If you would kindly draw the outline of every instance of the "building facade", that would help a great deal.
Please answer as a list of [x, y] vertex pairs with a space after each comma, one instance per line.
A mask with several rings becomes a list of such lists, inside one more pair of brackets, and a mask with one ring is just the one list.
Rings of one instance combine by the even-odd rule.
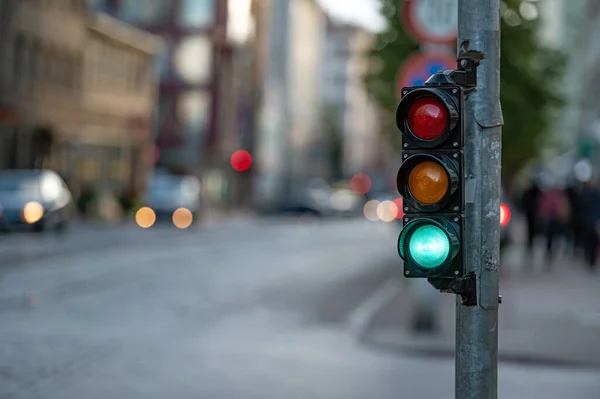
[[113, 191], [142, 186], [151, 163], [145, 161], [144, 155], [152, 143], [152, 122], [156, 92], [151, 73], [154, 55], [158, 51], [160, 43], [155, 37], [107, 18], [92, 17], [88, 14], [83, 0], [8, 0], [1, 2], [0, 47], [1, 57], [4, 61], [0, 66], [0, 168], [51, 168], [63, 175], [75, 187], [86, 185]]
[[364, 83], [364, 77], [369, 67], [369, 61], [366, 55], [368, 51], [372, 46], [373, 34], [364, 29], [353, 25], [337, 23], [329, 19], [327, 24], [326, 37], [323, 57], [325, 61], [323, 70], [322, 95], [324, 106], [330, 109], [342, 133], [342, 169], [345, 177], [378, 167], [381, 154], [382, 139], [381, 133], [379, 105], [369, 96]]
[[264, 55], [264, 62], [259, 65], [262, 99], [258, 117], [258, 127], [255, 142], [257, 165], [255, 172], [256, 202], [261, 207], [270, 207], [286, 199], [292, 187], [312, 177], [328, 177], [330, 173], [327, 147], [322, 137], [321, 114], [321, 92], [319, 88], [323, 66], [322, 51], [326, 21], [324, 12], [315, 0], [262, 0], [254, 9], [257, 30], [256, 37], [260, 46], [254, 53]]
[[220, 113], [227, 83], [225, 77], [229, 68], [227, 64], [228, 52], [226, 34], [227, 24], [227, 0], [144, 0], [142, 7], [139, 0], [88, 0], [88, 5], [92, 10], [109, 14], [122, 21], [148, 31], [163, 38], [164, 48], [157, 63], [155, 72], [160, 80], [160, 86], [157, 127], [158, 131], [157, 142], [161, 153], [159, 164], [169, 168], [197, 174], [207, 161], [206, 157], [219, 153], [219, 136], [224, 118]]

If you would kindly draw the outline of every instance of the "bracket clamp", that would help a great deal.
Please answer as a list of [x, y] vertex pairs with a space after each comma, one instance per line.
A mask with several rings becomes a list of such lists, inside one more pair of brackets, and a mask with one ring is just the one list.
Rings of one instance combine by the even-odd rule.
[[455, 279], [449, 279], [429, 278], [428, 281], [433, 287], [442, 292], [460, 295], [464, 306], [477, 306], [477, 290], [476, 277], [475, 273], [472, 272], [463, 277]]

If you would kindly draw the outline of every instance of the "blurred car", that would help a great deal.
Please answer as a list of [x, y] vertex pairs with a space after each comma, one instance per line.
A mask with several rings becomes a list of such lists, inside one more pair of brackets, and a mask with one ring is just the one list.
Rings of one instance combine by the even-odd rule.
[[179, 227], [183, 225], [188, 225], [195, 221], [199, 220], [201, 213], [201, 185], [199, 180], [194, 176], [186, 175], [182, 176], [163, 174], [159, 174], [152, 179], [145, 194], [144, 203], [145, 207], [150, 208], [154, 214], [156, 221], [162, 221], [169, 220]]
[[57, 230], [63, 230], [67, 225], [72, 213], [72, 196], [66, 184], [60, 176], [51, 170], [12, 170], [0, 172], [0, 202], [3, 208], [2, 217], [5, 229], [12, 229], [30, 225], [35, 231], [41, 231], [51, 228]]
[[362, 209], [366, 200], [362, 196], [353, 191], [348, 183], [338, 183], [332, 188], [329, 201], [332, 213], [338, 216], [356, 216], [362, 214]]
[[331, 200], [334, 190], [324, 179], [311, 179], [302, 184], [298, 184], [294, 185], [288, 198], [277, 210], [282, 213], [301, 214], [308, 214], [316, 216], [328, 216], [332, 214], [333, 210], [331, 206]]
[[6, 228], [4, 216], [4, 209], [1, 203], [0, 204], [0, 232], [5, 232], [6, 230]]
[[500, 209], [500, 225], [501, 229], [500, 236], [500, 248], [502, 249], [506, 246], [510, 244], [511, 240], [510, 227], [510, 223], [513, 209], [506, 198], [503, 190], [501, 190], [501, 195], [500, 202], [501, 200]]

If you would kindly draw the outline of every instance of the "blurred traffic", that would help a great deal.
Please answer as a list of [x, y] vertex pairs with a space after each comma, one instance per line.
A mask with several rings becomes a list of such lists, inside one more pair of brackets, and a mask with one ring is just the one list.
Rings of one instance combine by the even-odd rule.
[[[451, 189], [452, 179], [438, 164], [423, 162], [398, 186], [403, 144], [395, 123], [400, 87], [420, 85], [434, 72], [456, 66], [456, 1], [444, 0], [53, 0], [0, 0], [0, 331], [0, 398], [292, 398], [427, 398], [447, 396], [454, 383], [454, 296], [437, 293], [425, 280], [404, 280], [397, 242], [406, 215], [402, 189], [426, 204], [437, 202]], [[502, 304], [500, 311], [500, 398], [589, 399], [599, 396], [600, 283], [596, 271], [600, 230], [600, 189], [598, 177], [597, 48], [598, 2], [501, 0], [502, 50], [503, 162], [500, 201]], [[436, 43], [420, 48], [417, 43], [427, 39]], [[434, 385], [422, 376], [438, 376]]]

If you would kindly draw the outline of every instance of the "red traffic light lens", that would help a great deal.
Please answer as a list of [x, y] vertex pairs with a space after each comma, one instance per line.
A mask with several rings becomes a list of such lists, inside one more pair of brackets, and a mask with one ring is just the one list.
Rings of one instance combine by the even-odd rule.
[[414, 102], [410, 107], [408, 113], [408, 127], [415, 136], [423, 140], [432, 140], [441, 136], [447, 128], [449, 117], [448, 110], [441, 101], [434, 97], [422, 97]]

